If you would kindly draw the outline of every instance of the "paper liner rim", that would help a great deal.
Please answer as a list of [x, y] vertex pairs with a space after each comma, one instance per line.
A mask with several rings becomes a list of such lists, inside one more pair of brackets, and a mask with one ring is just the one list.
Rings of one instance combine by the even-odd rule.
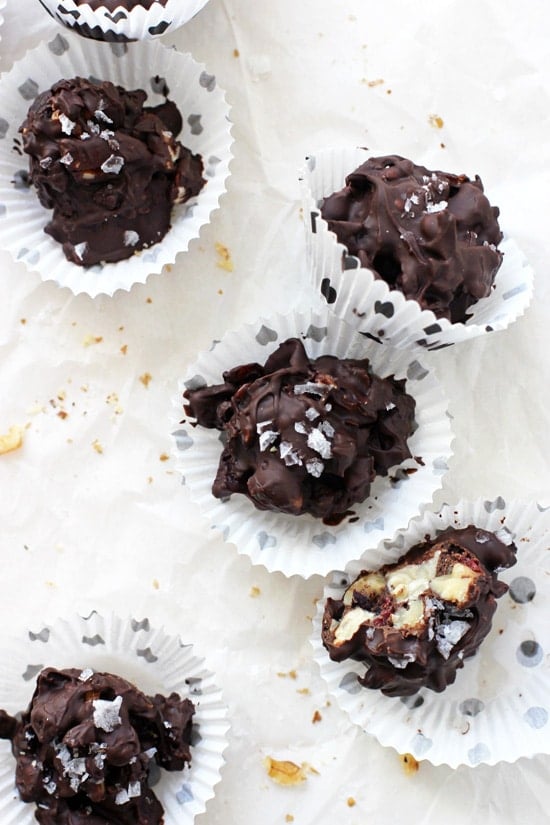
[[[353, 691], [357, 700], [345, 698], [351, 694], [340, 684], [348, 673], [364, 672], [364, 664], [347, 659], [340, 663], [331, 661], [321, 641], [321, 627], [325, 601], [329, 595], [334, 596], [345, 588], [334, 583], [326, 584], [312, 621], [312, 633], [309, 640], [314, 659], [328, 691], [351, 720], [385, 747], [390, 747], [401, 753], [410, 753], [418, 760], [425, 760], [436, 766], [445, 765], [454, 769], [463, 765], [471, 769], [480, 764], [495, 765], [501, 762], [513, 763], [522, 758], [529, 758], [550, 753], [550, 737], [541, 735], [539, 744], [530, 744], [535, 735], [515, 735], [511, 751], [509, 739], [499, 736], [500, 725], [494, 725], [495, 739], [488, 743], [468, 741], [470, 721], [466, 731], [448, 727], [441, 731], [439, 748], [436, 757], [429, 751], [435, 735], [430, 728], [424, 737], [426, 719], [410, 716], [415, 713], [414, 702], [418, 696], [425, 700], [420, 706], [439, 705], [440, 717], [449, 704], [458, 706], [459, 700], [478, 702], [468, 683], [474, 674], [472, 664], [478, 672], [501, 637], [496, 628], [500, 606], [498, 602], [491, 633], [482, 643], [475, 656], [467, 659], [463, 668], [457, 671], [456, 681], [441, 693], [423, 689], [408, 700], [385, 697], [378, 691], [361, 687]], [[495, 530], [511, 513], [513, 523], [526, 533], [518, 542], [518, 558], [521, 562], [521, 547], [532, 538], [539, 546], [550, 532], [550, 517], [541, 515], [550, 509], [531, 502], [511, 500], [506, 505], [501, 496], [492, 501], [480, 499], [471, 502], [463, 499], [455, 505], [444, 504], [438, 511], [426, 511], [416, 519], [412, 519], [408, 527], [397, 532], [394, 542], [409, 538], [409, 546], [421, 540], [424, 535], [454, 524], [458, 527], [473, 523], [482, 529]], [[382, 731], [379, 722], [370, 723], [364, 717], [368, 712], [364, 705], [369, 707], [372, 717], [382, 705], [384, 718], [392, 720]], [[351, 580], [358, 574], [362, 561], [358, 559], [349, 565], [346, 571]], [[502, 577], [513, 581], [517, 574], [516, 565], [502, 572]], [[471, 718], [495, 713], [494, 701]], [[536, 690], [541, 691], [540, 684], [544, 679], [544, 672], [534, 680]], [[543, 560], [542, 548], [536, 547], [527, 551], [536, 554]], [[408, 712], [402, 708], [409, 708], [408, 728], [402, 720]], [[495, 684], [496, 703], [500, 700], [499, 685]], [[486, 511], [486, 523], [478, 523], [478, 519]], [[453, 743], [458, 745], [453, 753], [450, 735], [454, 734]], [[505, 730], [510, 734], [510, 719]], [[468, 751], [466, 744], [475, 745]], [[547, 721], [550, 726], [550, 706]], [[444, 518], [438, 526], [437, 518]], [[546, 681], [550, 680], [550, 671], [546, 676]], [[462, 689], [463, 696], [455, 696]], [[430, 744], [426, 750], [424, 739]], [[405, 551], [400, 543], [400, 554]], [[530, 668], [524, 667], [525, 676]], [[527, 538], [531, 530], [535, 534]], [[502, 609], [499, 618], [504, 618]], [[506, 593], [499, 601], [508, 597]]]
[[[0, 215], [0, 249], [7, 250], [14, 262], [23, 262], [29, 272], [37, 273], [43, 282], [52, 282], [76, 295], [87, 294], [92, 300], [100, 296], [113, 297], [117, 292], [129, 292], [135, 284], [145, 284], [151, 275], [167, 274], [163, 271], [167, 265], [173, 265], [180, 254], [189, 254], [190, 244], [197, 242], [227, 194], [227, 186], [234, 161], [233, 148], [235, 143], [233, 132], [234, 125], [230, 119], [232, 112], [225, 90], [219, 86], [216, 75], [209, 75], [206, 65], [196, 60], [191, 53], [170, 49], [156, 39], [130, 44], [132, 49], [160, 56], [165, 67], [174, 72], [172, 84], [182, 82], [174, 75], [179, 62], [180, 75], [191, 73], [197, 80], [198, 88], [201, 76], [216, 77], [214, 92], [208, 92], [201, 84], [200, 101], [208, 105], [204, 109], [214, 115], [217, 169], [197, 196], [181, 208], [179, 217], [172, 208], [171, 227], [160, 242], [144, 250], [140, 254], [115, 263], [106, 263], [101, 269], [98, 283], [94, 280], [93, 267], [84, 268], [70, 262], [64, 256], [61, 245], [43, 231], [52, 211], [42, 207], [35, 192], [31, 187], [28, 194], [28, 203], [17, 204], [14, 195], [17, 191], [8, 180], [0, 193], [16, 204], [16, 214], [6, 217], [5, 213]], [[124, 72], [123, 59], [107, 54], [113, 44], [70, 35], [72, 73], [66, 72], [64, 76], [90, 72], [89, 60], [92, 64], [99, 60], [105, 74], [108, 66], [109, 80], [130, 87], [146, 88], [149, 100], [156, 95], [148, 86], [151, 77], [146, 68], [141, 71], [133, 57], [132, 72], [136, 80], [129, 79], [125, 84], [121, 76]], [[51, 39], [45, 39], [29, 50], [0, 77], [0, 97], [3, 90], [18, 102], [15, 86], [9, 89], [10, 80], [15, 81], [14, 74], [25, 68], [36, 56], [43, 56], [52, 66], [60, 58], [53, 53], [50, 57], [46, 49], [60, 34]], [[33, 248], [20, 257], [21, 248], [29, 240], [24, 231], [13, 236], [13, 222], [20, 218], [19, 212], [23, 209], [37, 225], [32, 236], [37, 241]], [[0, 155], [0, 165], [7, 170], [7, 177], [16, 173], [17, 161], [10, 159], [8, 148], [5, 156]], [[212, 156], [213, 149], [208, 146], [214, 133], [205, 132], [204, 152], [200, 146], [190, 148], [202, 154], [206, 169], [205, 152]], [[20, 123], [24, 118], [32, 101], [23, 99], [20, 108]], [[186, 112], [180, 102], [181, 95], [169, 93], [169, 98], [178, 104], [185, 121]], [[39, 261], [28, 260], [28, 256], [39, 245], [41, 254]], [[187, 133], [178, 137], [186, 147], [195, 139]], [[17, 133], [6, 136], [7, 145], [12, 142]], [[183, 214], [183, 210], [194, 209], [195, 214]], [[28, 162], [24, 155], [21, 164], [28, 168]], [[55, 80], [50, 80], [45, 84], [45, 89]], [[176, 239], [183, 232], [182, 242]]]
[[[353, 506], [360, 520], [353, 524], [329, 526], [309, 515], [293, 516], [256, 509], [244, 495], [235, 494], [231, 499], [231, 511], [223, 511], [225, 504], [212, 496], [211, 487], [218, 464], [221, 448], [218, 431], [192, 425], [189, 417], [184, 414], [182, 395], [186, 382], [209, 363], [214, 384], [220, 382], [222, 369], [251, 361], [250, 349], [243, 355], [245, 345], [254, 343], [254, 333], [267, 325], [278, 327], [277, 342], [266, 344], [261, 356], [265, 360], [278, 343], [295, 334], [307, 338], [299, 329], [315, 328], [315, 322], [333, 330], [332, 347], [348, 342], [349, 357], [354, 357], [353, 347], [364, 357], [368, 357], [376, 374], [404, 376], [405, 366], [419, 363], [415, 355], [386, 347], [382, 348], [364, 339], [351, 327], [324, 310], [263, 317], [226, 332], [214, 351], [222, 344], [228, 352], [222, 356], [229, 359], [236, 346], [235, 361], [221, 365], [211, 351], [202, 350], [187, 368], [185, 377], [178, 380], [178, 395], [172, 398], [172, 454], [189, 494], [211, 526], [221, 532], [224, 540], [235, 545], [238, 553], [249, 557], [252, 564], [265, 567], [270, 573], [279, 572], [287, 577], [298, 576], [305, 579], [341, 568], [357, 554], [357, 542], [378, 559], [382, 540], [391, 538], [413, 518], [433, 503], [434, 496], [441, 488], [453, 456], [455, 439], [448, 413], [449, 402], [433, 368], [424, 370], [429, 383], [415, 391], [412, 386], [415, 379], [409, 378], [407, 389], [417, 400], [417, 415], [423, 424], [410, 438], [412, 455], [430, 456], [425, 468], [410, 458], [399, 466], [413, 466], [419, 470], [405, 480], [413, 478], [420, 488], [420, 495], [403, 494], [408, 514], [399, 518], [400, 506], [395, 501], [379, 516], [378, 501], [390, 495], [393, 489], [387, 477], [377, 477], [365, 502]], [[178, 440], [187, 427], [202, 446], [207, 443], [209, 473], [204, 471], [205, 463], [194, 459], [192, 465], [186, 458], [188, 435], [182, 448], [178, 448]], [[419, 407], [418, 400], [427, 397], [436, 420], [428, 419], [426, 408]], [[415, 450], [416, 439], [421, 435], [428, 443], [433, 437], [435, 444], [425, 444], [426, 449]], [[322, 342], [314, 342], [308, 352], [312, 357], [322, 353], [316, 349]], [[370, 510], [377, 514], [369, 522]], [[282, 538], [284, 542], [283, 548], [276, 546]], [[433, 424], [434, 432], [426, 432]], [[190, 466], [194, 471], [190, 482]]]

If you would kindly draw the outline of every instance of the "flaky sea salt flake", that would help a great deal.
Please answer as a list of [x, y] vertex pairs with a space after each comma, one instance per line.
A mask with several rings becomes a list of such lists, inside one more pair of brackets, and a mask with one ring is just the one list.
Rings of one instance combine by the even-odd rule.
[[124, 158], [120, 156], [112, 154], [104, 161], [100, 168], [106, 174], [119, 174], [124, 165]]
[[117, 794], [114, 801], [116, 805], [123, 805], [128, 802], [130, 798], [126, 789], [121, 789]]
[[322, 474], [324, 470], [324, 466], [323, 462], [319, 459], [314, 458], [306, 461], [305, 466], [308, 473], [314, 477], [319, 478]]
[[429, 214], [437, 213], [445, 210], [448, 205], [447, 201], [443, 200], [437, 203], [427, 203], [425, 211]]
[[59, 117], [59, 121], [61, 125], [62, 132], [70, 136], [76, 125], [76, 123], [70, 119], [66, 114], [60, 113]]
[[93, 700], [93, 705], [94, 709], [93, 716], [93, 721], [95, 726], [107, 732], [111, 732], [122, 723], [119, 713], [122, 702], [122, 696], [117, 696], [112, 701], [97, 699]]
[[324, 434], [320, 429], [314, 429], [308, 434], [307, 444], [311, 449], [318, 453], [322, 458], [327, 459], [331, 458], [332, 454], [332, 451], [330, 443]]
[[279, 436], [279, 432], [272, 430], [264, 430], [259, 436], [259, 443], [260, 451], [264, 451], [274, 443]]
[[137, 245], [140, 239], [139, 235], [136, 231], [132, 230], [125, 230], [123, 238], [124, 246], [131, 247]]
[[302, 458], [290, 442], [282, 441], [279, 447], [280, 456], [286, 466], [301, 465], [303, 464]]

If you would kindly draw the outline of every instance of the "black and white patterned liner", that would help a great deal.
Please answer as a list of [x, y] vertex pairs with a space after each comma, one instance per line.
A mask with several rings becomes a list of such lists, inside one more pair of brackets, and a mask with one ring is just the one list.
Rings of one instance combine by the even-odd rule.
[[[235, 544], [239, 553], [249, 556], [253, 563], [288, 576], [298, 575], [304, 578], [342, 568], [364, 550], [373, 563], [380, 563], [388, 554], [378, 549], [382, 540], [390, 538], [431, 502], [434, 494], [441, 486], [450, 459], [452, 435], [445, 396], [433, 374], [417, 357], [385, 347], [365, 338], [324, 310], [319, 313], [282, 315], [258, 321], [228, 334], [208, 352], [201, 352], [179, 385], [179, 394], [174, 400], [174, 454], [178, 468], [193, 499], [214, 528], [220, 531], [224, 539]], [[255, 361], [263, 363], [279, 344], [291, 337], [301, 337], [310, 358], [329, 353], [341, 357], [369, 357], [374, 372], [384, 377], [393, 374], [398, 378], [407, 378], [407, 391], [415, 397], [417, 429], [408, 442], [413, 457], [391, 471], [388, 477], [378, 477], [371, 487], [371, 495], [366, 501], [353, 507], [354, 517], [335, 526], [329, 526], [309, 515], [296, 516], [257, 510], [245, 496], [236, 494], [223, 502], [213, 497], [211, 490], [222, 448], [218, 431], [192, 425], [192, 420], [183, 418], [183, 390], [222, 382], [222, 372], [230, 367]]]
[[103, 6], [94, 10], [86, 3], [77, 4], [74, 0], [39, 0], [45, 9], [60, 23], [88, 37], [98, 40], [117, 42], [129, 40], [143, 40], [154, 39], [183, 25], [202, 9], [209, 0], [158, 0], [152, 4], [150, 10], [138, 5], [130, 10], [123, 8], [122, 0], [120, 5], [114, 12]]
[[550, 753], [550, 617], [548, 611], [550, 596], [550, 509], [518, 501], [507, 502], [500, 496], [493, 500], [461, 501], [455, 506], [445, 505], [438, 514], [428, 513], [412, 522], [406, 532], [401, 530], [396, 543], [401, 554], [425, 537], [449, 526], [460, 528], [472, 524], [484, 529], [509, 535], [518, 547], [517, 564], [499, 575], [509, 586], [509, 592], [499, 599], [491, 631], [474, 657], [466, 660], [454, 683], [440, 694], [424, 689], [413, 696], [401, 699], [385, 697], [380, 692], [363, 688], [356, 679], [366, 671], [364, 665], [350, 660], [339, 663], [331, 661], [321, 642], [322, 611], [327, 597], [339, 598], [347, 585], [365, 566], [364, 562], [351, 563], [344, 573], [334, 574], [319, 603], [313, 626], [312, 644], [315, 658], [330, 692], [354, 722], [385, 745], [436, 765], [446, 764], [454, 768], [462, 765], [495, 764], [500, 761], [513, 762], [520, 758]]
[[[196, 656], [192, 646], [151, 626], [148, 618], [121, 618], [114, 615], [102, 616], [94, 612], [87, 617], [76, 616], [70, 620], [61, 619], [50, 625], [31, 626], [23, 637], [3, 637], [3, 666], [0, 675], [0, 706], [13, 714], [27, 707], [31, 699], [37, 674], [46, 666], [61, 668], [73, 667], [114, 673], [128, 679], [146, 694], [177, 692], [181, 696], [190, 698], [196, 707], [191, 766], [180, 772], [161, 771], [151, 782], [165, 810], [165, 825], [192, 825], [194, 818], [205, 810], [206, 803], [214, 794], [214, 788], [220, 779], [229, 728], [228, 713], [211, 673], [205, 668], [204, 661]], [[21, 802], [14, 786], [15, 766], [9, 742], [3, 740], [0, 744], [0, 821], [5, 825], [33, 825], [35, 805]]]
[[533, 271], [514, 240], [506, 237], [499, 247], [504, 253], [503, 263], [497, 274], [493, 291], [490, 296], [477, 302], [469, 311], [472, 315], [466, 323], [452, 324], [445, 319], [439, 319], [429, 310], [422, 310], [416, 301], [405, 298], [401, 292], [390, 289], [384, 281], [375, 278], [370, 270], [361, 266], [357, 258], [348, 254], [345, 246], [337, 241], [335, 234], [329, 231], [326, 221], [320, 217], [319, 204], [322, 198], [343, 187], [347, 175], [370, 157], [384, 153], [362, 148], [334, 148], [321, 151], [307, 158], [300, 177], [305, 221], [308, 263], [315, 290], [324, 298], [332, 312], [352, 325], [359, 331], [373, 335], [381, 341], [399, 348], [420, 348], [438, 350], [489, 332], [503, 329], [523, 314], [530, 303], [533, 290]]
[[[16, 261], [23, 261], [30, 270], [38, 272], [44, 281], [52, 280], [77, 294], [83, 292], [93, 297], [102, 294], [113, 295], [118, 289], [129, 290], [134, 283], [145, 283], [149, 274], [160, 272], [164, 266], [175, 262], [178, 253], [185, 251], [218, 206], [229, 175], [232, 139], [228, 105], [215, 77], [189, 55], [164, 47], [158, 42], [147, 42], [128, 45], [100, 43], [61, 34], [26, 54], [0, 81], [0, 248], [8, 250]], [[184, 127], [179, 139], [194, 152], [200, 153], [204, 159], [206, 184], [198, 196], [187, 203], [175, 207], [172, 213], [172, 227], [161, 242], [124, 261], [84, 268], [67, 261], [60, 245], [43, 231], [50, 213], [41, 206], [34, 190], [28, 186], [28, 158], [22, 151], [18, 129], [37, 94], [47, 89], [60, 78], [70, 78], [78, 75], [109, 80], [128, 89], [143, 88], [148, 94], [148, 106], [163, 102], [165, 92], [176, 102], [184, 118]]]

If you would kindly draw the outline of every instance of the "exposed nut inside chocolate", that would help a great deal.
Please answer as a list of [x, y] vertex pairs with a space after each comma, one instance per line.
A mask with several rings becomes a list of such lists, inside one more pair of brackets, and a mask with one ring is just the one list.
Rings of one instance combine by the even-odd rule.
[[70, 80], [61, 80], [34, 100], [21, 127], [24, 151], [30, 155], [30, 178], [44, 207], [54, 211], [44, 230], [62, 245], [66, 258], [78, 265], [89, 266], [97, 263], [118, 261], [161, 241], [170, 227], [172, 207], [198, 194], [204, 184], [202, 158], [193, 154], [176, 139], [182, 127], [182, 118], [175, 104], [168, 100], [156, 107], [145, 107], [146, 93], [142, 90], [128, 91], [107, 81], [94, 82], [78, 77]]
[[469, 307], [490, 293], [503, 256], [497, 247], [502, 238], [498, 222], [499, 209], [491, 206], [484, 193], [482, 182], [478, 176], [472, 181], [467, 176], [429, 170], [397, 155], [369, 159], [347, 177], [345, 188], [326, 197], [321, 204], [321, 213], [341, 243], [379, 278], [387, 282], [390, 288], [399, 290], [408, 298], [416, 300], [423, 309], [431, 309], [438, 318], [448, 318], [452, 323], [466, 320]]
[[457, 669], [463, 666], [463, 659], [474, 654], [490, 630], [497, 599], [509, 588], [497, 579], [497, 570], [515, 565], [516, 546], [512, 543], [505, 544], [495, 534], [470, 526], [461, 530], [448, 529], [437, 537], [414, 547], [395, 564], [385, 566], [377, 571], [363, 571], [348, 587], [340, 600], [328, 599], [324, 610], [322, 638], [331, 658], [337, 661], [351, 658], [366, 662], [367, 672], [359, 681], [366, 687], [378, 688], [387, 695], [398, 696], [411, 695], [424, 686], [439, 692], [455, 680]]
[[149, 785], [149, 773], [154, 763], [170, 771], [182, 770], [191, 760], [190, 746], [194, 703], [173, 693], [169, 696], [146, 696], [133, 685], [118, 676], [86, 670], [47, 668], [40, 673], [31, 703], [25, 712], [14, 718], [0, 710], [0, 738], [12, 739], [12, 753], [16, 760], [16, 786], [23, 801], [37, 803], [36, 818], [42, 825], [98, 825], [102, 823], [160, 825], [163, 821], [163, 808]]
[[373, 376], [368, 360], [340, 359], [329, 354], [310, 361], [300, 340], [292, 338], [280, 345], [263, 366], [256, 363], [237, 366], [223, 374], [224, 384], [184, 392], [186, 412], [201, 425], [222, 430], [227, 437], [212, 490], [215, 497], [222, 498], [234, 493], [245, 494], [257, 508], [279, 511], [296, 515], [306, 513], [326, 519], [345, 513], [350, 506], [367, 499], [375, 474], [387, 474], [388, 470], [410, 456], [407, 440], [413, 431], [415, 402], [404, 390], [405, 381]]

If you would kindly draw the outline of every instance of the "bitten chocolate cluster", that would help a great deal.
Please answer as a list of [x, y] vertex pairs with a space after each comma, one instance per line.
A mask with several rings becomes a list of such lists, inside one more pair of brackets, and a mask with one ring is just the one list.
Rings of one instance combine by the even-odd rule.
[[503, 237], [498, 222], [499, 209], [490, 205], [478, 176], [472, 181], [467, 176], [429, 170], [399, 156], [372, 157], [347, 176], [345, 188], [325, 198], [321, 205], [321, 214], [337, 237], [359, 261], [392, 288], [401, 291], [406, 298], [416, 300], [422, 308], [432, 310], [437, 318], [445, 318], [454, 323], [466, 320], [469, 307], [490, 293], [503, 256], [497, 247]]
[[191, 762], [190, 743], [194, 710], [192, 702], [177, 695], [147, 697], [133, 685], [118, 676], [86, 670], [47, 668], [40, 673], [30, 705], [20, 718], [14, 718], [0, 710], [0, 737], [12, 739], [12, 749], [16, 762], [16, 786], [23, 801], [37, 803], [35, 817], [41, 825], [100, 825], [107, 822], [122, 825], [162, 825], [164, 809], [147, 782], [153, 762], [170, 771], [178, 771]]
[[463, 659], [474, 655], [489, 632], [497, 605], [496, 600], [508, 590], [508, 586], [497, 579], [497, 570], [516, 564], [516, 546], [511, 542], [506, 544], [494, 534], [472, 526], [462, 529], [447, 529], [436, 538], [415, 546], [395, 564], [385, 566], [376, 572], [364, 571], [349, 586], [340, 600], [328, 599], [323, 616], [322, 639], [331, 659], [338, 661], [350, 658], [365, 662], [368, 670], [358, 681], [367, 688], [379, 689], [388, 696], [405, 696], [414, 694], [423, 686], [439, 693], [455, 681], [457, 670], [463, 666]]
[[97, 83], [78, 77], [70, 80], [61, 80], [34, 101], [21, 128], [24, 151], [30, 155], [30, 178], [44, 207], [54, 211], [44, 230], [62, 245], [65, 256], [75, 264], [87, 266], [102, 262], [116, 262], [159, 242], [170, 228], [172, 207], [198, 194], [204, 184], [202, 159], [185, 148], [176, 138], [182, 127], [182, 119], [176, 105], [168, 100], [156, 107], [143, 107], [148, 94], [141, 89], [128, 91], [107, 81]]
[[196, 419], [199, 425], [222, 430], [227, 438], [213, 486], [213, 495], [221, 499], [235, 492], [245, 494], [257, 508], [299, 515], [305, 513], [328, 519], [345, 513], [351, 505], [367, 499], [375, 474], [385, 475], [391, 467], [411, 456], [406, 442], [414, 428], [415, 400], [404, 391], [405, 381], [373, 376], [368, 360], [340, 359], [329, 354], [310, 361], [300, 340], [292, 337], [280, 345], [263, 366], [255, 363], [238, 366], [223, 373], [224, 384], [184, 392], [186, 413]]

